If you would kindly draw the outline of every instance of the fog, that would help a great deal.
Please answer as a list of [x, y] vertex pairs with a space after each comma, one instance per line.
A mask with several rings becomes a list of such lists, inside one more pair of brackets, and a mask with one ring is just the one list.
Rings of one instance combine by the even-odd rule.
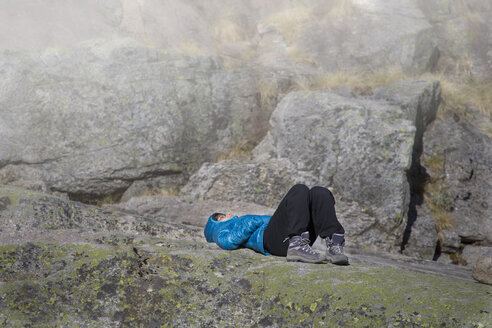
[[427, 69], [451, 72], [468, 70], [481, 78], [489, 77], [492, 58], [490, 37], [492, 1], [432, 1], [400, 0], [396, 1], [368, 0], [291, 1], [283, 0], [264, 1], [254, 0], [243, 1], [111, 0], [104, 1], [50, 0], [3, 0], [0, 4], [0, 49], [17, 50], [37, 50], [78, 46], [92, 40], [132, 39], [144, 45], [190, 56], [219, 55], [227, 58], [269, 67], [296, 69], [300, 66], [304, 69], [312, 68], [323, 71], [348, 70], [373, 70], [391, 66], [401, 66], [406, 72], [421, 73]]

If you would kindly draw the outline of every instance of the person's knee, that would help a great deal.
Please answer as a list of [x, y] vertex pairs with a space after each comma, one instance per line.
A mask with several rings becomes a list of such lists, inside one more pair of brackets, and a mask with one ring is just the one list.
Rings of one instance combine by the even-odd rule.
[[311, 188], [310, 192], [312, 197], [315, 198], [321, 197], [321, 198], [329, 200], [333, 202], [334, 205], [335, 201], [333, 194], [332, 195], [331, 191], [324, 187], [318, 186], [314, 186], [316, 187]]
[[306, 185], [302, 184], [297, 184], [290, 188], [292, 189], [290, 190], [303, 192], [308, 192], [309, 190], [309, 189]]
[[290, 189], [287, 194], [290, 195], [305, 195], [305, 197], [309, 197], [309, 189], [306, 185], [302, 184], [297, 184], [290, 188]]

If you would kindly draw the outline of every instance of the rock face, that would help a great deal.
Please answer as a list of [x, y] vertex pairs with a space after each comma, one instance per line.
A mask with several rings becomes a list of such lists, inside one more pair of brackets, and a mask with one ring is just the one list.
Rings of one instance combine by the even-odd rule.
[[439, 239], [438, 236], [438, 232], [436, 228], [436, 222], [430, 213], [430, 209], [426, 203], [421, 204], [423, 205], [417, 206], [416, 211], [418, 213], [415, 221], [412, 225], [402, 253], [406, 255], [428, 260], [433, 260], [436, 252], [436, 247]]
[[[442, 120], [436, 120], [430, 127], [424, 138], [423, 164], [429, 177], [423, 198], [430, 208], [430, 213], [440, 233], [440, 242], [443, 253], [451, 254], [459, 252], [463, 245], [478, 243], [483, 246], [492, 246], [492, 145], [490, 136], [486, 135], [470, 124], [464, 121], [456, 121], [453, 117]], [[470, 109], [469, 115], [479, 115], [475, 120], [492, 125], [488, 119], [480, 115], [476, 110]]]
[[268, 101], [268, 96], [260, 102], [258, 87], [260, 75], [246, 70], [232, 72], [224, 69], [219, 58], [171, 56], [162, 51], [140, 45], [130, 41], [97, 41], [75, 48], [62, 50], [52, 49], [33, 54], [6, 52], [0, 53], [0, 183], [11, 183], [19, 180], [44, 182], [51, 190], [67, 193], [74, 199], [86, 200], [109, 195], [120, 195], [135, 181], [149, 181], [158, 188], [176, 189], [191, 170], [198, 168], [201, 163], [215, 159], [239, 141], [253, 141], [266, 133], [265, 117], [269, 115], [267, 107], [262, 109], [261, 104]]
[[[132, 239], [141, 234], [152, 236], [165, 233], [170, 231], [170, 225], [162, 217], [150, 219], [120, 212], [113, 212], [96, 207], [90, 206], [51, 195], [33, 192], [12, 187], [0, 186], [0, 216], [1, 222], [0, 235], [1, 245], [8, 245], [21, 244], [27, 241], [58, 241], [70, 243], [87, 238], [94, 238], [99, 233], [123, 232], [133, 235]], [[173, 233], [176, 238], [184, 238], [184, 234], [191, 234], [187, 238], [191, 240], [201, 240], [201, 236], [194, 234], [195, 229], [188, 226], [181, 226], [181, 230], [177, 229]]]
[[[448, 69], [460, 73], [472, 74], [483, 79], [488, 79], [492, 72], [491, 57], [491, 42], [482, 42], [492, 31], [492, 21], [490, 17], [492, 10], [492, 3], [488, 1], [472, 0], [467, 2], [443, 1], [419, 1], [419, 6], [425, 14], [427, 21], [431, 23], [432, 27], [428, 33], [423, 34], [420, 43], [434, 44], [439, 53], [440, 59], [436, 66], [440, 69]], [[423, 47], [423, 51], [432, 51], [430, 47]]]
[[106, 209], [124, 212], [147, 217], [165, 217], [171, 222], [182, 223], [195, 226], [204, 227], [207, 222], [210, 215], [216, 212], [220, 212], [225, 213], [229, 211], [239, 216], [250, 214], [265, 215], [273, 215], [274, 209], [252, 203], [241, 201], [227, 202], [229, 201], [201, 200], [197, 200], [190, 197], [161, 195], [155, 196], [146, 196], [134, 197], [127, 201], [116, 204], [109, 204], [102, 206]]
[[254, 151], [255, 159], [263, 164], [281, 160], [295, 168], [291, 172], [305, 172], [306, 176], [294, 176], [287, 171], [283, 174], [284, 180], [290, 184], [281, 183], [282, 187], [274, 196], [269, 188], [254, 190], [259, 176], [247, 176], [239, 183], [231, 183], [231, 177], [242, 176], [234, 163], [226, 162], [208, 165], [192, 178], [183, 191], [194, 193], [195, 197], [238, 199], [244, 198], [265, 205], [276, 207], [281, 198], [294, 182], [300, 182], [312, 186], [316, 184], [330, 187], [338, 197], [356, 204], [372, 217], [376, 219], [359, 238], [366, 240], [365, 245], [376, 248], [389, 249], [399, 247], [405, 226], [404, 218], [407, 214], [410, 196], [407, 174], [412, 164], [412, 156], [416, 162], [425, 127], [434, 119], [440, 100], [440, 87], [438, 82], [400, 82], [375, 91], [375, 95], [370, 98], [347, 97], [327, 92], [301, 92], [291, 93], [284, 97], [271, 116], [269, 134]]
[[474, 283], [470, 278], [470, 272], [464, 269], [459, 270], [464, 277], [454, 276], [443, 264], [440, 275], [435, 272], [436, 264], [429, 263], [420, 265], [403, 262], [397, 259], [385, 260], [384, 256], [351, 255], [352, 265], [344, 267], [288, 263], [282, 258], [261, 255], [246, 249], [226, 251], [204, 241], [201, 229], [169, 222], [164, 218], [147, 218], [103, 210], [49, 195], [2, 186], [0, 193], [0, 321], [5, 327], [48, 326], [95, 326], [100, 327], [145, 326], [205, 327], [210, 326], [302, 327], [343, 325], [380, 327], [405, 325], [422, 326], [489, 326], [492, 322], [489, 306], [492, 287]]
[[[422, 49], [428, 47], [432, 48], [432, 44], [425, 44], [421, 42], [422, 36], [427, 34], [432, 26], [427, 20], [415, 1], [400, 0], [389, 3], [382, 1], [344, 1], [338, 2], [334, 1], [326, 7], [328, 19], [312, 21], [309, 27], [305, 29], [295, 45], [302, 49], [308, 49], [314, 60], [327, 70], [332, 72], [340, 67], [355, 68], [363, 63], [374, 68], [381, 68], [386, 66], [390, 63], [402, 65], [405, 69], [412, 70], [420, 69], [420, 65], [429, 63], [433, 52]], [[339, 44], [339, 47], [330, 47], [334, 44]]]
[[271, 207], [276, 207], [286, 192], [293, 185], [297, 183], [305, 183], [312, 184], [316, 182], [315, 177], [308, 172], [297, 171], [297, 168], [290, 161], [283, 159], [276, 159], [263, 162], [259, 162], [247, 160], [229, 160], [216, 163], [206, 163], [201, 167], [199, 171], [192, 176], [187, 184], [182, 190], [183, 193], [189, 195], [195, 199], [212, 199], [228, 201], [243, 201], [256, 203]]

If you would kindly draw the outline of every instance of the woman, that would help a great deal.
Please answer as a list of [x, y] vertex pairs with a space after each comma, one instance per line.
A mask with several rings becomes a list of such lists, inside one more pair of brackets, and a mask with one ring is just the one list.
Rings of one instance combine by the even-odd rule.
[[[343, 254], [344, 238], [344, 230], [336, 217], [334, 197], [328, 189], [321, 187], [314, 187], [310, 189], [306, 185], [298, 184], [290, 189], [280, 203], [273, 216], [247, 215], [239, 217], [230, 214], [215, 213], [209, 217], [204, 232], [207, 241], [217, 243], [221, 248], [230, 250], [242, 247], [246, 247], [267, 255], [285, 256], [288, 261], [298, 261], [312, 263], [322, 263], [327, 261], [335, 264], [348, 265], [348, 258]], [[324, 238], [327, 246], [325, 256], [310, 248], [318, 236]]]

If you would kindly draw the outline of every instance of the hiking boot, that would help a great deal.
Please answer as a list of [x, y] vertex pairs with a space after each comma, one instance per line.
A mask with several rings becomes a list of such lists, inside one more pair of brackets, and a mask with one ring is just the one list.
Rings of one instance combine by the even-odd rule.
[[309, 232], [306, 231], [301, 234], [301, 236], [294, 236], [289, 239], [289, 246], [287, 252], [287, 261], [297, 261], [311, 263], [322, 263], [325, 259], [321, 254], [313, 250], [310, 246]]
[[333, 234], [332, 239], [326, 237], [326, 243], [327, 247], [326, 252], [326, 257], [328, 261], [334, 264], [343, 265], [348, 265], [348, 257], [343, 254], [343, 248], [345, 241], [343, 234]]

